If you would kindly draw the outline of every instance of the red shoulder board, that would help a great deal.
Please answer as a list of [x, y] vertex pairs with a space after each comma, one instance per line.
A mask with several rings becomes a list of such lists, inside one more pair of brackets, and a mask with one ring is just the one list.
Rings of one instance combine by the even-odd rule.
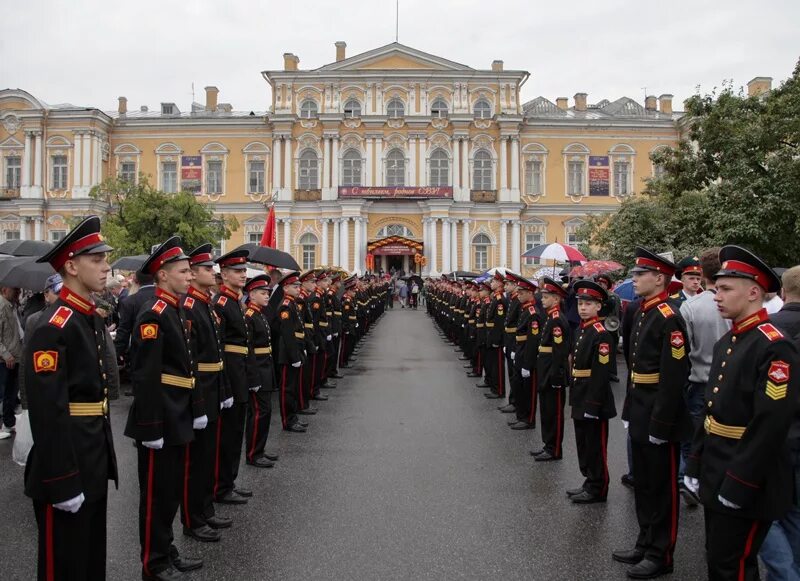
[[159, 314], [161, 314], [167, 306], [167, 303], [159, 299], [159, 300], [156, 301], [151, 310]]
[[245, 312], [245, 316], [250, 317], [254, 314], [254, 310], [250, 308], [248, 308]]
[[284, 306], [288, 306], [290, 303], [291, 302], [290, 299], [286, 298], [285, 300], [284, 298], [282, 305]]
[[773, 342], [784, 337], [784, 335], [775, 327], [770, 323], [765, 323], [758, 326], [758, 329], [772, 342]]
[[563, 330], [560, 328], [562, 327], [554, 327], [553, 330], [553, 335], [556, 337], [561, 337], [563, 334]]
[[535, 314], [535, 307], [530, 305], [528, 309], [530, 314]]
[[184, 301], [184, 307], [188, 309], [192, 309], [194, 305], [195, 301], [192, 297], [187, 296]]
[[596, 322], [593, 326], [595, 330], [599, 333], [606, 331], [606, 330], [602, 323]]
[[658, 305], [658, 309], [665, 318], [668, 318], [674, 315], [675, 313], [671, 306], [667, 303], [663, 303]]
[[49, 321], [50, 324], [62, 330], [72, 315], [73, 314], [73, 310], [65, 306], [60, 306], [52, 316]]
[[217, 298], [217, 304], [224, 307], [226, 305], [228, 298], [222, 295], [219, 295]]

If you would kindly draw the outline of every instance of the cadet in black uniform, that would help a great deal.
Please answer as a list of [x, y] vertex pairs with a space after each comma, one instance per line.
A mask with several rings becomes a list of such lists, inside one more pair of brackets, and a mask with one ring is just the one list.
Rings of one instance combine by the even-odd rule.
[[207, 417], [201, 408], [193, 407], [194, 361], [190, 346], [190, 336], [180, 304], [180, 296], [188, 290], [192, 275], [188, 258], [182, 251], [179, 238], [173, 237], [158, 247], [140, 269], [154, 276], [156, 284], [155, 296], [144, 304], [137, 318], [133, 333], [134, 353], [131, 370], [134, 398], [124, 433], [137, 443], [140, 497], [139, 510], [139, 530], [143, 579], [164, 581], [182, 578], [180, 573], [202, 567], [202, 560], [180, 557], [173, 543], [172, 527], [183, 489], [186, 445], [194, 439], [194, 431], [207, 427]]
[[480, 375], [485, 373], [483, 382], [478, 384], [477, 387], [482, 388], [491, 387], [486, 361], [487, 355], [487, 340], [486, 317], [490, 301], [489, 295], [492, 291], [489, 281], [484, 281], [479, 285], [478, 300], [478, 307], [476, 310], [476, 348], [478, 352], [478, 361], [477, 370]]
[[493, 391], [483, 395], [490, 399], [497, 399], [506, 397], [506, 382], [505, 359], [502, 348], [504, 341], [505, 322], [507, 306], [507, 300], [503, 293], [504, 276], [497, 271], [490, 282], [492, 291], [486, 314], [486, 372], [487, 382]]
[[300, 292], [300, 283], [297, 272], [290, 272], [280, 281], [284, 294], [284, 298], [278, 310], [278, 319], [280, 326], [279, 345], [279, 388], [280, 410], [283, 429], [290, 432], [306, 432], [306, 425], [298, 419], [299, 401], [301, 394], [301, 387], [302, 367], [307, 360], [305, 348], [306, 344], [304, 325], [297, 301], [297, 297]]
[[779, 292], [781, 284], [776, 274], [760, 259], [745, 249], [735, 246], [724, 246], [720, 252], [721, 270], [716, 276], [716, 302], [723, 317], [732, 321], [734, 327], [716, 343], [705, 394], [706, 414], [703, 427], [696, 432], [684, 479], [688, 488], [699, 494], [705, 510], [708, 575], [712, 581], [727, 579], [754, 580], [759, 578], [757, 556], [771, 523], [785, 515], [794, 500], [795, 488], [787, 444], [788, 431], [797, 408], [799, 355], [792, 342], [771, 324], [763, 303], [765, 293]]
[[518, 298], [517, 287], [515, 280], [508, 272], [505, 279], [505, 289], [507, 296], [508, 307], [504, 324], [503, 344], [506, 366], [508, 372], [509, 398], [508, 404], [497, 408], [504, 413], [515, 413], [514, 402], [521, 383], [521, 378], [515, 370], [514, 360], [516, 348], [516, 336], [518, 320], [521, 312], [521, 303]]
[[608, 420], [617, 415], [611, 385], [611, 359], [615, 356], [612, 337], [599, 320], [599, 314], [608, 298], [607, 292], [603, 286], [591, 281], [577, 281], [573, 287], [577, 300], [578, 313], [581, 319], [572, 353], [570, 402], [575, 433], [579, 468], [585, 479], [580, 487], [567, 491], [568, 497], [576, 504], [587, 504], [606, 501], [609, 482], [607, 455], [608, 433]]
[[539, 316], [535, 306], [534, 295], [536, 288], [536, 284], [513, 273], [507, 275], [515, 281], [520, 302], [520, 315], [516, 323], [514, 360], [514, 372], [519, 378], [520, 385], [515, 396], [515, 416], [508, 423], [511, 428], [515, 430], [534, 429], [535, 425], [535, 418], [537, 394], [536, 375], [536, 362], [540, 333]]
[[38, 580], [63, 580], [106, 579], [106, 525], [108, 480], [118, 480], [108, 404], [107, 366], [103, 320], [96, 314], [90, 295], [103, 290], [110, 270], [106, 254], [113, 249], [100, 236], [100, 219], [91, 215], [75, 227], [51, 250], [36, 262], [48, 263], [61, 274], [64, 283], [58, 299], [43, 312], [43, 324], [26, 336], [23, 362], [33, 443], [25, 469], [25, 492], [32, 500], [38, 528]]

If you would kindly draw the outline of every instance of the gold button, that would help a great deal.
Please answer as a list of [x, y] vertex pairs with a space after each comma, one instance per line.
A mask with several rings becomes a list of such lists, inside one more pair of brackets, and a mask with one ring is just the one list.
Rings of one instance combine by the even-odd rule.
[[721, 381], [723, 379], [723, 375], [721, 373], [718, 377], [718, 381]]
[[726, 362], [724, 360], [721, 365], [721, 367], [725, 368], [724, 367], [726, 366]]
[[731, 354], [732, 350], [731, 348], [728, 348], [726, 352], [726, 354], [729, 354], [727, 355]]
[[719, 387], [714, 387], [713, 389], [713, 393], [718, 393], [719, 389]]
[[711, 408], [713, 406], [713, 402], [711, 401], [709, 401], [707, 405], [707, 407]]
[[734, 335], [731, 339], [731, 341], [735, 343], [737, 339], [736, 335], [735, 337]]
[[108, 378], [107, 377], [106, 373], [103, 373], [102, 376], [104, 380]]
[[104, 388], [104, 395], [107, 395], [108, 393], [108, 388]]

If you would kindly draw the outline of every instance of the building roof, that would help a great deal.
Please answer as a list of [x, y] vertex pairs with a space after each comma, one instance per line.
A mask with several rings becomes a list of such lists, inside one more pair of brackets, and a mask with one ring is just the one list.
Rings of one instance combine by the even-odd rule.
[[674, 111], [671, 115], [657, 111], [650, 111], [634, 100], [628, 97], [622, 97], [613, 101], [604, 99], [595, 104], [587, 104], [585, 111], [577, 111], [574, 106], [566, 109], [559, 108], [556, 104], [544, 97], [539, 96], [523, 104], [523, 114], [526, 119], [605, 120], [627, 120], [672, 121], [681, 117], [684, 112]]

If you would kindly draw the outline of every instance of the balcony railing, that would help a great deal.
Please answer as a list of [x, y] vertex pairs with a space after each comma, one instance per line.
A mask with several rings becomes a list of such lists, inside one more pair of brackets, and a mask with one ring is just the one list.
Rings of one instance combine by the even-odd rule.
[[497, 201], [497, 190], [471, 190], [471, 195], [470, 197], [471, 201], [481, 203], [493, 203]]
[[321, 201], [321, 189], [315, 189], [311, 190], [294, 190], [294, 197], [295, 201]]

